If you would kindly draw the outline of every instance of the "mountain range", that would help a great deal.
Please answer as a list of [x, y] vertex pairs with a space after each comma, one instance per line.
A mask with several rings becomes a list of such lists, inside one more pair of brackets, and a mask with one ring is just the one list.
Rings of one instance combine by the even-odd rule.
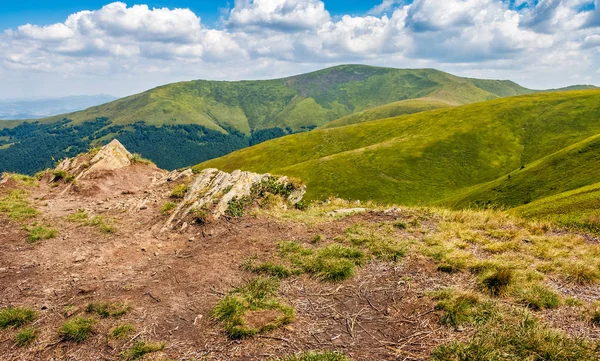
[[87, 108], [109, 102], [118, 98], [110, 95], [100, 94], [102, 95], [92, 95], [72, 96], [57, 98], [29, 99], [20, 99], [0, 100], [0, 120], [31, 119], [42, 118], [70, 112], [82, 110]]

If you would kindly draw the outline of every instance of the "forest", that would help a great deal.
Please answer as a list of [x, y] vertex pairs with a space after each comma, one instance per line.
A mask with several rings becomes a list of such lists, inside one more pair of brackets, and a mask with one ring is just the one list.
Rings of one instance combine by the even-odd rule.
[[44, 169], [54, 167], [56, 162], [67, 157], [71, 157], [95, 147], [103, 145], [116, 138], [132, 153], [138, 153], [151, 160], [163, 169], [176, 169], [197, 164], [204, 161], [219, 157], [245, 147], [288, 134], [289, 129], [274, 128], [259, 130], [247, 136], [233, 128], [227, 129], [227, 134], [194, 124], [153, 126], [141, 121], [128, 125], [114, 125], [109, 118], [104, 117], [74, 125], [70, 118], [49, 124], [37, 122], [23, 123], [13, 128], [0, 129], [0, 172], [16, 172], [26, 174], [31, 174]]

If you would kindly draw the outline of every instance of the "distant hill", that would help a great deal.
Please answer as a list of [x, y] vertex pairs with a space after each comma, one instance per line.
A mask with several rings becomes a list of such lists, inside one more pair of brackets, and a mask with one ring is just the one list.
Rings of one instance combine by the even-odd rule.
[[28, 174], [53, 165], [52, 159], [69, 157], [117, 138], [129, 149], [151, 159], [161, 167], [171, 169], [187, 166], [227, 154], [233, 151], [289, 134], [308, 131], [320, 126], [335, 126], [446, 107], [535, 92], [510, 81], [463, 78], [432, 69], [397, 69], [355, 65], [343, 65], [293, 77], [271, 80], [229, 82], [200, 80], [170, 84], [81, 111], [46, 118], [36, 121], [4, 121], [5, 130], [0, 129], [0, 171], [16, 171]]
[[86, 95], [84, 96], [72, 96], [57, 98], [52, 98], [29, 100], [0, 100], [0, 120], [14, 120], [42, 118], [70, 112], [82, 110], [94, 106], [110, 102], [118, 98], [110, 95]]
[[460, 206], [482, 203], [504, 204], [510, 207], [539, 198], [600, 181], [600, 172], [596, 171], [599, 154], [596, 145], [600, 143], [595, 136], [600, 133], [600, 90], [587, 90], [553, 93], [541, 93], [500, 99], [457, 107], [426, 112], [289, 136], [264, 143], [197, 165], [198, 169], [213, 167], [229, 171], [239, 169], [295, 176], [307, 181], [309, 192], [308, 197], [314, 199], [335, 195], [348, 199], [373, 200], [389, 203], [414, 204], [433, 204], [455, 197], [462, 200]]

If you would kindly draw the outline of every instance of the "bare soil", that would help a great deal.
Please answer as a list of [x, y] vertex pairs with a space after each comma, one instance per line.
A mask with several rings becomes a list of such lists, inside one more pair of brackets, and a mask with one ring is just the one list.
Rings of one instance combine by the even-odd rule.
[[[150, 166], [137, 165], [121, 170], [104, 172], [93, 179], [82, 180], [65, 192], [66, 185], [54, 188], [44, 182], [38, 187], [29, 187], [31, 203], [43, 213], [34, 221], [58, 229], [59, 236], [30, 245], [22, 225], [0, 214], [0, 306], [26, 306], [35, 309], [40, 316], [34, 325], [42, 332], [34, 345], [22, 349], [14, 344], [14, 330], [0, 330], [0, 360], [120, 360], [119, 353], [139, 340], [166, 342], [166, 350], [152, 355], [151, 359], [262, 360], [308, 350], [338, 350], [356, 360], [426, 360], [433, 348], [447, 341], [469, 337], [467, 332], [459, 332], [440, 324], [440, 312], [435, 310], [433, 301], [425, 296], [426, 292], [453, 285], [468, 285], [473, 281], [463, 274], [447, 274], [438, 271], [432, 261], [420, 256], [408, 256], [397, 263], [373, 262], [361, 268], [352, 279], [339, 283], [326, 283], [304, 275], [281, 282], [280, 298], [296, 308], [296, 319], [292, 324], [264, 335], [240, 340], [230, 340], [220, 324], [211, 317], [211, 309], [228, 291], [254, 276], [240, 267], [245, 259], [254, 255], [267, 260], [276, 252], [277, 243], [282, 240], [295, 240], [309, 244], [316, 234], [332, 240], [352, 224], [394, 220], [402, 215], [370, 213], [352, 216], [313, 227], [290, 221], [279, 221], [263, 216], [221, 220], [208, 225], [192, 225], [183, 230], [159, 232], [167, 218], [159, 213], [160, 206], [167, 201], [171, 183], [147, 192], [154, 177], [162, 171]], [[92, 316], [84, 311], [88, 302], [128, 302], [133, 310], [119, 318], [100, 319], [94, 335], [84, 343], [65, 342], [58, 337], [57, 328], [73, 315]], [[97, 228], [67, 221], [64, 217], [82, 209], [93, 215], [101, 215], [114, 224], [117, 233], [103, 234]], [[107, 335], [111, 327], [130, 322], [139, 330], [125, 341], [110, 339]], [[249, 322], [261, 323], [279, 315], [260, 314], [248, 316]], [[16, 185], [9, 183], [0, 186], [0, 195]], [[399, 229], [397, 237], [413, 237]]]

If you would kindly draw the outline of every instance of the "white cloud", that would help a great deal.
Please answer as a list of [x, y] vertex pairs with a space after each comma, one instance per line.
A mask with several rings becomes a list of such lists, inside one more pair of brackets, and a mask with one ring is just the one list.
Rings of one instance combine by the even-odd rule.
[[[508, 78], [541, 88], [565, 85], [575, 79], [589, 79], [599, 84], [600, 44], [600, 7], [586, 11], [579, 10], [592, 0], [526, 0], [511, 2], [503, 0], [416, 0], [412, 1], [386, 0], [364, 15], [330, 15], [324, 0], [238, 0], [222, 17], [222, 28], [208, 27], [189, 9], [150, 8], [146, 5], [128, 6], [120, 1], [70, 15], [64, 22], [45, 26], [26, 24], [0, 34], [0, 73], [9, 75], [14, 81], [0, 84], [0, 96], [12, 95], [12, 86], [20, 77], [30, 79], [33, 73], [40, 78], [56, 78], [60, 84], [90, 84], [88, 93], [107, 92], [119, 95], [139, 91], [151, 85], [192, 78], [232, 79], [247, 78], [267, 78], [315, 69], [330, 65], [349, 62], [400, 67], [433, 67], [470, 76]], [[68, 86], [59, 86], [67, 93], [74, 93]]]
[[247, 30], [266, 29], [270, 29], [284, 31], [291, 31], [315, 29], [328, 21], [330, 17], [329, 12], [325, 10], [325, 4], [319, 0], [236, 0], [234, 8], [231, 10], [227, 25], [234, 28], [242, 28]]

